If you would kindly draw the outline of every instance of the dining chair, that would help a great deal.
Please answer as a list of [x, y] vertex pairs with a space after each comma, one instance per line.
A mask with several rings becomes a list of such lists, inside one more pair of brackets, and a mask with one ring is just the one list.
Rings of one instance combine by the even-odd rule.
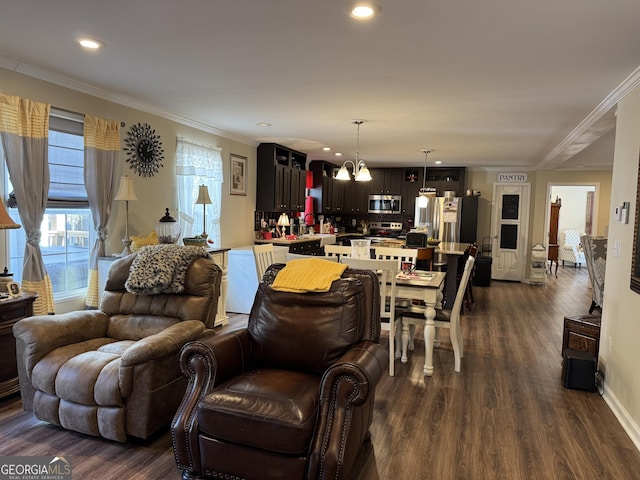
[[273, 244], [269, 243], [252, 246], [256, 268], [257, 278], [258, 276], [258, 284], [262, 281], [263, 276], [268, 267], [275, 262], [274, 257]]
[[348, 265], [349, 268], [357, 270], [370, 270], [378, 274], [380, 286], [380, 311], [381, 329], [389, 332], [389, 375], [394, 376], [395, 372], [394, 363], [396, 359], [400, 358], [400, 350], [401, 346], [400, 329], [397, 329], [395, 320], [396, 314], [396, 297], [397, 293], [396, 280], [399, 270], [397, 261], [393, 260], [383, 260], [356, 258], [344, 256], [340, 259], [340, 263]]
[[[374, 255], [377, 260], [395, 260], [398, 265], [398, 269], [401, 270], [403, 263], [410, 263], [415, 266], [417, 260], [418, 252], [418, 248], [408, 248], [382, 247], [374, 247]], [[406, 299], [401, 299], [395, 303], [399, 307], [407, 307], [411, 302]]]
[[[448, 328], [450, 331], [450, 338], [454, 354], [454, 370], [459, 373], [461, 369], [461, 359], [463, 356], [463, 341], [460, 323], [460, 316], [464, 297], [466, 289], [475, 260], [475, 256], [469, 255], [465, 264], [460, 284], [453, 304], [451, 310], [445, 309], [436, 309], [436, 315], [434, 321], [436, 328]], [[399, 312], [398, 322], [403, 326], [402, 343], [402, 348], [405, 353], [413, 339], [409, 335], [404, 333], [404, 326], [417, 325], [424, 325], [425, 321], [425, 307], [413, 305]]]
[[[466, 248], [461, 263], [460, 261], [459, 269], [457, 275], [457, 284], [459, 285], [461, 281], [463, 273], [464, 267], [466, 264], [466, 259], [470, 256], [477, 257], [478, 247], [476, 243], [467, 245], [469, 246]], [[462, 306], [462, 312], [465, 308], [470, 312], [472, 307], [475, 302], [473, 295], [472, 284], [471, 278], [467, 283], [464, 295]], [[473, 277], [473, 270], [471, 275]]]
[[418, 248], [407, 248], [385, 247], [374, 247], [375, 258], [379, 260], [396, 260], [400, 269], [403, 262], [404, 263], [411, 263], [415, 266], [418, 255]]
[[332, 257], [336, 257], [340, 262], [340, 258], [345, 257], [351, 257], [352, 251], [352, 246], [346, 246], [334, 244], [324, 245], [324, 250], [325, 256]]
[[419, 247], [416, 262], [416, 268], [420, 270], [431, 271], [433, 268], [435, 246], [428, 246], [426, 247]]

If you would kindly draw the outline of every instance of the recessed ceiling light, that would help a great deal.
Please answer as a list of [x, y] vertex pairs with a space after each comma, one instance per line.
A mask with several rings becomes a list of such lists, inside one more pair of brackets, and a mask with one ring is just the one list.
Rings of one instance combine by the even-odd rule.
[[365, 20], [373, 18], [375, 15], [381, 11], [381, 7], [375, 4], [371, 3], [357, 3], [351, 8], [350, 14], [353, 18], [361, 20]]
[[323, 147], [322, 150], [325, 151], [329, 151], [332, 149], [329, 147]]
[[342, 153], [338, 152], [335, 152], [334, 155], [337, 156], [342, 156]]
[[443, 162], [440, 160], [435, 160], [434, 163], [436, 164], [440, 164]]
[[265, 122], [261, 122], [257, 123], [257, 126], [264, 127], [268, 127], [272, 126], [272, 124]]
[[104, 42], [97, 40], [89, 38], [81, 38], [77, 39], [77, 41], [82, 47], [88, 49], [92, 50], [96, 50], [101, 48], [105, 46]]

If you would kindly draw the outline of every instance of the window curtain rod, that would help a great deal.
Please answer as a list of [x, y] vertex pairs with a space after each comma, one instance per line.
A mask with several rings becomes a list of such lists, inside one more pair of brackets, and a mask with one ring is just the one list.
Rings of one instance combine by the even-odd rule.
[[216, 151], [221, 152], [223, 148], [212, 145], [206, 145], [197, 143], [190, 140], [188, 140], [183, 137], [176, 137], [177, 142], [181, 142], [185, 144], [202, 148]]

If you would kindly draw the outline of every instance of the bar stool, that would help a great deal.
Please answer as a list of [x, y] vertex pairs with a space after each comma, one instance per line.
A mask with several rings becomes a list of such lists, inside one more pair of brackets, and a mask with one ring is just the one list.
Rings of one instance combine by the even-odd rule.
[[420, 270], [426, 270], [430, 271], [433, 270], [433, 263], [435, 247], [431, 246], [425, 247], [418, 247], [418, 253], [416, 259], [416, 268]]

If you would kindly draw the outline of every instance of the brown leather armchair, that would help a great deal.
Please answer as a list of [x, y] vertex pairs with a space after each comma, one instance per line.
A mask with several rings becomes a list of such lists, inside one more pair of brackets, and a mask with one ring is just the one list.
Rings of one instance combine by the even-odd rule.
[[49, 316], [33, 316], [17, 322], [13, 329], [16, 339], [19, 376], [23, 408], [28, 411], [32, 410], [38, 419], [72, 430], [121, 442], [126, 441], [128, 435], [145, 439], [170, 422], [177, 409], [187, 384], [179, 366], [179, 349], [187, 342], [212, 333], [222, 273], [212, 259], [197, 258], [188, 265], [184, 279], [184, 292], [149, 295], [127, 293], [125, 286], [135, 254], [112, 262], [99, 310], [89, 310]]
[[379, 344], [380, 327], [378, 278], [370, 271], [346, 270], [327, 293], [289, 293], [273, 290], [270, 286], [282, 265], [271, 265], [258, 289], [246, 328], [235, 330], [189, 343], [182, 349], [180, 362], [183, 372], [190, 379], [187, 391], [172, 424], [172, 441], [178, 467], [183, 470], [183, 479], [223, 478], [236, 479], [348, 479], [360, 448], [369, 437], [376, 386], [388, 363], [388, 351]]

